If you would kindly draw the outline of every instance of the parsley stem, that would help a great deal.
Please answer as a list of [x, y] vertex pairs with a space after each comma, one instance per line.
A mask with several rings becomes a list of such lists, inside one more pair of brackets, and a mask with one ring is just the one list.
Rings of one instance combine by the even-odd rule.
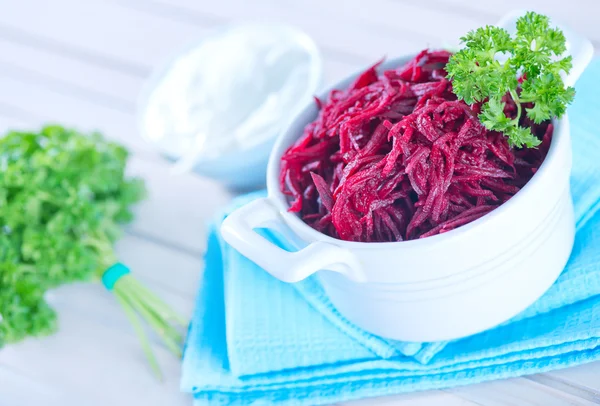
[[126, 282], [129, 286], [138, 296], [143, 298], [148, 306], [155, 312], [159, 314], [163, 318], [175, 321], [179, 325], [184, 327], [188, 324], [185, 318], [173, 310], [170, 306], [136, 280], [132, 278], [128, 278]]
[[132, 292], [124, 287], [120, 286], [122, 293], [133, 307], [160, 337], [164, 345], [177, 357], [181, 357], [181, 347], [182, 337], [176, 330], [165, 322], [160, 316], [148, 309], [143, 300], [138, 297]]
[[517, 113], [516, 117], [511, 121], [518, 125], [521, 116], [522, 110], [521, 101], [518, 96], [515, 89], [510, 89], [509, 92], [517, 108]]
[[115, 295], [132, 325], [141, 344], [143, 350], [153, 371], [159, 380], [162, 380], [162, 373], [152, 350], [152, 348], [144, 330], [131, 304], [121, 292], [115, 290]]
[[160, 338], [163, 344], [177, 357], [181, 357], [183, 338], [181, 333], [176, 329], [177, 324], [173, 325], [170, 320], [175, 313], [163, 302], [146, 289], [136, 280], [130, 275], [124, 275], [115, 286], [115, 291], [122, 296], [154, 331]]

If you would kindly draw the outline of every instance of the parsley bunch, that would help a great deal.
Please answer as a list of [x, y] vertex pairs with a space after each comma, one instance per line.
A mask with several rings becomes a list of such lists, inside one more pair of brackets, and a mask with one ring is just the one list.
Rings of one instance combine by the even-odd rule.
[[[56, 315], [44, 300], [44, 295], [47, 290], [66, 283], [81, 281], [100, 281], [105, 270], [118, 262], [112, 247], [121, 234], [120, 226], [132, 220], [131, 206], [145, 196], [144, 183], [139, 179], [129, 179], [124, 176], [128, 153], [122, 146], [105, 140], [97, 133], [87, 135], [58, 126], [47, 126], [36, 132], [10, 132], [0, 139], [0, 345], [15, 342], [29, 336], [41, 336], [52, 332], [57, 328]], [[140, 285], [132, 276], [128, 275], [115, 285], [114, 292], [129, 317], [136, 311], [159, 333], [168, 335], [164, 342], [177, 353], [181, 337], [171, 329], [168, 320], [175, 318], [182, 323], [166, 305]], [[142, 343], [156, 371], [155, 359], [147, 351], [148, 346], [144, 335]], [[137, 331], [136, 320], [132, 320]]]
[[[516, 147], [536, 147], [541, 141], [531, 133], [530, 129], [519, 125], [523, 109], [527, 117], [537, 124], [555, 117], [560, 118], [565, 112], [567, 107], [573, 100], [575, 92], [572, 87], [566, 87], [561, 76], [561, 72], [569, 73], [572, 66], [572, 56], [559, 58], [566, 50], [566, 42], [564, 34], [559, 29], [550, 27], [550, 21], [548, 17], [533, 12], [529, 12], [517, 20], [516, 33], [513, 38], [504, 28], [488, 26], [470, 32], [460, 40], [465, 46], [451, 57], [446, 67], [448, 78], [452, 80], [454, 93], [468, 104], [483, 103], [479, 117], [483, 125], [490, 130], [502, 132], [507, 136], [510, 144]], [[507, 117], [504, 112], [505, 103], [503, 99], [508, 93], [517, 106], [517, 115], [513, 118]], [[533, 106], [525, 108], [522, 104], [528, 104]], [[522, 81], [519, 87], [519, 77]]]

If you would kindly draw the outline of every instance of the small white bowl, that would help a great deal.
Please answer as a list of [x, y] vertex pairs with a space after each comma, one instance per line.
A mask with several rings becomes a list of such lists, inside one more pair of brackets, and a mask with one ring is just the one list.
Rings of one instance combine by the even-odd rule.
[[[545, 161], [530, 181], [509, 201], [476, 221], [443, 234], [412, 241], [385, 243], [365, 243], [341, 241], [314, 230], [294, 214], [288, 212], [289, 204], [279, 188], [280, 159], [285, 150], [298, 138], [306, 124], [314, 120], [317, 114], [317, 107], [311, 103], [279, 138], [272, 152], [267, 173], [268, 197], [253, 202], [235, 211], [224, 221], [221, 229], [224, 240], [281, 281], [296, 282], [316, 273], [332, 303], [349, 320], [364, 329], [380, 336], [407, 341], [433, 341], [453, 339], [476, 333], [500, 324], [523, 310], [541, 296], [554, 282], [566, 264], [574, 242], [574, 217], [569, 185], [571, 165], [571, 150], [568, 117], [556, 122], [551, 146]], [[253, 231], [260, 227], [276, 229], [301, 250], [291, 253], [280, 249]], [[572, 55], [578, 68], [586, 66], [590, 58], [589, 47], [579, 47], [586, 52]], [[407, 56], [388, 61], [380, 69], [389, 69], [402, 65], [413, 57]], [[354, 75], [331, 87], [337, 89], [345, 89], [358, 75]]]
[[[176, 52], [161, 66], [155, 69], [143, 87], [138, 100], [137, 117], [138, 127], [143, 138], [148, 142], [154, 144], [163, 156], [173, 162], [179, 162], [184, 152], [188, 152], [193, 148], [181, 146], [184, 139], [191, 140], [191, 136], [172, 134], [155, 129], [164, 127], [165, 121], [158, 121], [158, 125], [149, 124], [152, 117], [157, 117], [150, 111], [150, 101], [169, 74], [173, 74], [170, 78], [168, 93], [162, 91], [161, 97], [169, 97], [169, 106], [181, 106], [179, 122], [189, 123], [193, 119], [192, 114], [182, 112], [198, 110], [189, 94], [185, 93], [186, 85], [193, 82], [196, 73], [198, 61], [190, 62], [192, 56], [208, 43], [216, 59], [224, 55], [223, 51], [212, 44], [216, 41], [231, 41], [236, 39], [232, 46], [242, 47], [241, 41], [255, 37], [260, 39], [273, 38], [273, 46], [283, 44], [306, 56], [307, 83], [301, 94], [285, 114], [277, 115], [278, 119], [269, 125], [269, 130], [256, 142], [244, 148], [233, 148], [225, 152], [209, 156], [203, 155], [189, 165], [194, 172], [216, 180], [230, 187], [238, 189], [249, 189], [264, 186], [268, 158], [277, 137], [287, 124], [303, 106], [310, 102], [322, 83], [322, 62], [319, 50], [313, 40], [303, 32], [291, 26], [271, 23], [243, 23], [225, 26]], [[248, 75], [243, 64], [233, 64], [236, 68], [235, 72], [240, 78]], [[202, 65], [210, 65], [213, 58], [202, 59]], [[265, 71], [259, 79], [266, 80], [271, 78]], [[248, 100], [242, 100], [242, 104], [247, 108]], [[149, 127], [157, 134], [150, 134]], [[280, 71], [282, 76], [290, 72]], [[269, 54], [266, 58], [273, 56]]]

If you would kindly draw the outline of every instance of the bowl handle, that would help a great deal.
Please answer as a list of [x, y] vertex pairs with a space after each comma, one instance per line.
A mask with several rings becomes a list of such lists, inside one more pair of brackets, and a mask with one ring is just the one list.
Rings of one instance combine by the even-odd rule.
[[[569, 74], [564, 77], [565, 86], [573, 86], [590, 62], [593, 57], [594, 51], [593, 45], [588, 39], [574, 31], [568, 26], [558, 23], [553, 23], [564, 33], [566, 40], [566, 50], [565, 55], [572, 55], [572, 68]], [[516, 22], [519, 17], [523, 16], [526, 12], [522, 10], [515, 10], [505, 15], [496, 25], [505, 29], [512, 34], [516, 31]]]
[[277, 246], [259, 234], [255, 232], [256, 228], [281, 225], [283, 220], [277, 209], [268, 198], [262, 198], [254, 201], [232, 212], [223, 222], [221, 228], [221, 233], [225, 241], [247, 258], [254, 262], [275, 277], [285, 282], [297, 282], [306, 278], [317, 271], [325, 269], [340, 272], [353, 281], [364, 282], [364, 274], [361, 269], [360, 262], [354, 254], [346, 249], [327, 242], [314, 242], [296, 252], [289, 252]]

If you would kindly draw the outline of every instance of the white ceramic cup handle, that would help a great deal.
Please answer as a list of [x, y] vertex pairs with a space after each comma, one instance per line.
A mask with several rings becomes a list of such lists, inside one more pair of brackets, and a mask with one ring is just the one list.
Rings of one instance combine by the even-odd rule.
[[[586, 38], [575, 32], [569, 27], [562, 24], [552, 21], [551, 25], [557, 26], [564, 33], [566, 40], [566, 55], [571, 55], [573, 59], [573, 65], [569, 74], [564, 77], [565, 85], [572, 87], [590, 62], [593, 56], [594, 50], [592, 43]], [[504, 16], [496, 25], [505, 29], [512, 34], [516, 31], [516, 22], [519, 17], [523, 16], [526, 12], [522, 10], [515, 10]]]
[[289, 252], [275, 245], [254, 231], [254, 229], [282, 223], [281, 215], [268, 198], [263, 198], [254, 201], [232, 212], [223, 222], [221, 228], [221, 233], [225, 241], [247, 258], [254, 262], [275, 277], [285, 282], [297, 282], [320, 270], [325, 269], [340, 272], [352, 280], [360, 282], [364, 280], [359, 261], [353, 253], [346, 249], [326, 242], [313, 242], [306, 247], [296, 252]]

